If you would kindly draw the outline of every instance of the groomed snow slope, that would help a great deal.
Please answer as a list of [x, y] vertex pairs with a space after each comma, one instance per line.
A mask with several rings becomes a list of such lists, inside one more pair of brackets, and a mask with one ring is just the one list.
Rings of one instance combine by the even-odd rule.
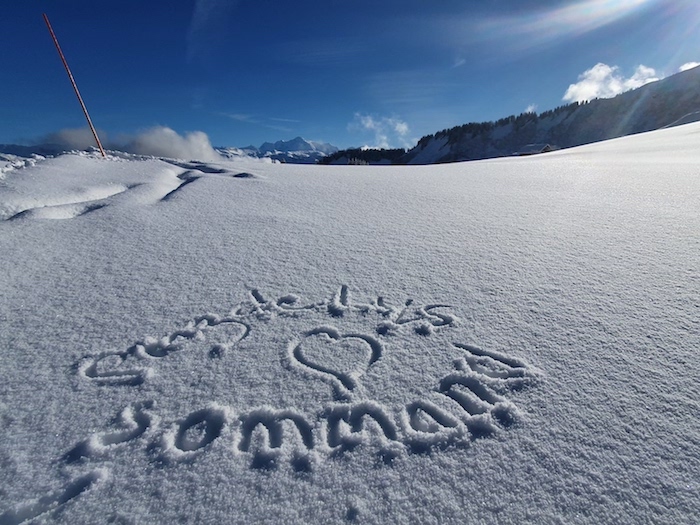
[[47, 523], [696, 523], [700, 517], [700, 234], [700, 124], [690, 125], [534, 157], [421, 167], [334, 167], [275, 165], [243, 160], [202, 163], [114, 156], [106, 160], [82, 153], [18, 164], [0, 178], [0, 524]]

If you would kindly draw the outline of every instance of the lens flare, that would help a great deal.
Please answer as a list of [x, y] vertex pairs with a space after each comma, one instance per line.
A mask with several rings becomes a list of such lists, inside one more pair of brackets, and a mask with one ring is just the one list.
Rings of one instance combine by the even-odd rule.
[[[696, 0], [676, 0], [672, 2], [667, 0], [658, 23], [660, 28], [659, 32], [667, 38], [671, 35], [675, 36], [676, 40], [672, 55], [665, 65], [667, 70], [671, 71], [682, 66], [688, 67], [698, 59], [698, 51], [700, 43], [700, 2]], [[674, 23], [673, 20], [682, 20], [682, 23]], [[658, 43], [664, 48], [663, 39]], [[687, 62], [689, 57], [692, 62]]]
[[661, 0], [584, 0], [551, 10], [541, 11], [526, 15], [491, 18], [481, 23], [478, 29], [486, 35], [492, 38], [509, 37], [526, 37], [530, 46], [541, 44], [566, 36], [576, 36], [592, 31], [617, 21], [641, 9], [650, 7]]

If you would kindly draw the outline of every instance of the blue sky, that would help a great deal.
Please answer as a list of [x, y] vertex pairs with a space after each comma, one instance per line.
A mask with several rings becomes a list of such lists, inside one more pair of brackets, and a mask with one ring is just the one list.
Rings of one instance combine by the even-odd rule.
[[63, 129], [84, 127], [84, 119], [42, 19], [43, 11], [49, 16], [96, 126], [114, 142], [156, 126], [167, 126], [180, 133], [203, 130], [216, 146], [242, 146], [298, 136], [346, 147], [360, 146], [409, 147], [423, 135], [468, 122], [492, 120], [529, 110], [546, 111], [578, 97], [602, 96], [677, 72], [682, 65], [700, 60], [700, 2], [694, 0], [421, 0], [294, 1], [251, 0], [131, 1], [73, 0], [67, 2], [24, 0], [3, 5], [3, 29], [0, 33], [0, 143], [30, 143]]

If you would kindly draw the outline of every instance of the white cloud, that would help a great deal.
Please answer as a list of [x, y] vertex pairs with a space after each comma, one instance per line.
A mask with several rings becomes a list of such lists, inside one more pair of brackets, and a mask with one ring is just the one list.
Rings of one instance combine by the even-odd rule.
[[302, 122], [297, 120], [273, 117], [257, 117], [252, 115], [237, 113], [218, 113], [221, 115], [241, 123], [254, 125], [287, 133], [293, 133], [294, 129], [287, 126], [283, 126], [280, 124], [294, 124]]
[[270, 120], [273, 121], [289, 123], [299, 123], [303, 122], [301, 120], [285, 118], [275, 117], [270, 117]]
[[260, 123], [252, 116], [247, 114], [233, 113], [221, 113], [221, 115], [225, 116], [233, 120], [240, 122], [256, 124]]
[[196, 160], [220, 160], [220, 156], [213, 148], [206, 133], [199, 131], [191, 132], [182, 136], [168, 127], [159, 126], [146, 131], [136, 136], [123, 147], [126, 151], [137, 154]]
[[399, 136], [404, 137], [410, 132], [409, 127], [405, 122], [399, 121], [393, 121], [392, 123], [394, 130]]
[[526, 109], [525, 108], [525, 113], [535, 113], [537, 109], [537, 105], [533, 103], [529, 105], [528, 105]]
[[352, 122], [348, 126], [348, 130], [358, 132], [371, 132], [374, 137], [374, 144], [365, 146], [371, 148], [383, 148], [388, 149], [394, 147], [397, 143], [402, 147], [410, 147], [408, 136], [410, 129], [407, 123], [395, 117], [376, 117], [356, 113]]
[[698, 66], [700, 66], [700, 62], [689, 62], [684, 64], [679, 68], [680, 73], [681, 72], [686, 71], [694, 68]]
[[597, 98], [611, 98], [619, 94], [642, 86], [660, 79], [654, 69], [642, 65], [638, 66], [634, 74], [629, 79], [621, 75], [617, 66], [610, 66], [603, 63], [599, 63], [590, 69], [579, 75], [577, 83], [570, 85], [563, 97], [564, 102], [587, 101]]

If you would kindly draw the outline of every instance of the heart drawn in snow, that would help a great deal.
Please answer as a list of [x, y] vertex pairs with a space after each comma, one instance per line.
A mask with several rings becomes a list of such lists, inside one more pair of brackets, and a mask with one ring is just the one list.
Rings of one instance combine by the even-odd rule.
[[289, 357], [292, 364], [299, 365], [307, 371], [330, 383], [333, 387], [337, 398], [347, 399], [357, 386], [357, 378], [361, 375], [380, 358], [383, 350], [381, 343], [372, 336], [360, 334], [341, 334], [335, 327], [319, 327], [304, 333], [301, 341], [294, 341], [290, 346], [290, 353]]

